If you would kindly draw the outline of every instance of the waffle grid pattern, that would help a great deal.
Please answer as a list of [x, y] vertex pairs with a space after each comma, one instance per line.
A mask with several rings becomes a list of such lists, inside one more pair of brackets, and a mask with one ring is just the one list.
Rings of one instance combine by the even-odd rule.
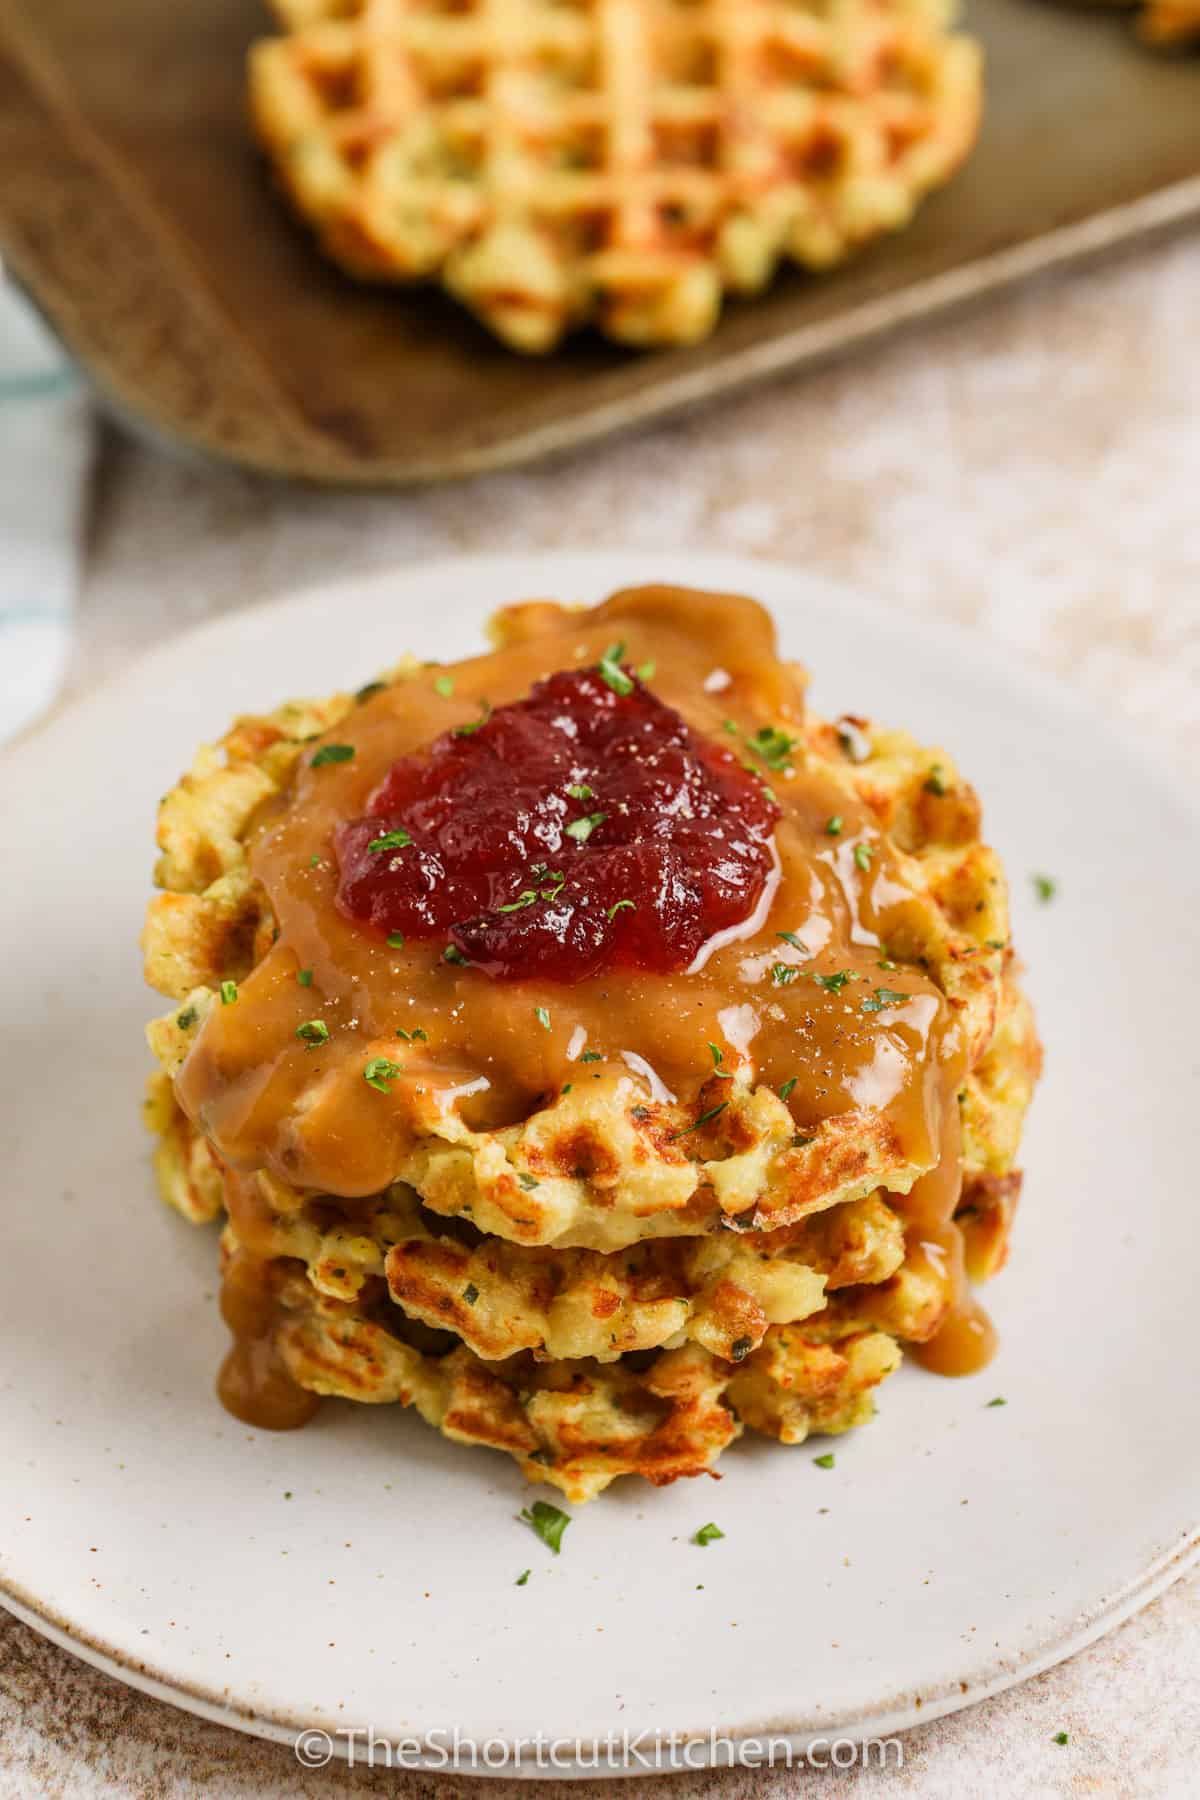
[[635, 345], [694, 342], [712, 330], [724, 292], [762, 289], [784, 256], [815, 269], [830, 267], [871, 236], [906, 224], [920, 195], [951, 174], [974, 140], [980, 102], [980, 60], [974, 43], [950, 32], [945, 0], [275, 0], [286, 35], [256, 44], [251, 57], [251, 97], [257, 128], [290, 195], [336, 259], [357, 275], [404, 280], [439, 278], [511, 346], [547, 350], [572, 326], [591, 319], [610, 336]]

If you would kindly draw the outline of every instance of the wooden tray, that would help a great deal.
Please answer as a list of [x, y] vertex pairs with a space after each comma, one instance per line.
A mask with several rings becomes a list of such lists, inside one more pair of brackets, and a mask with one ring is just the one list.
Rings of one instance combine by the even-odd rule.
[[1060, 11], [1030, 0], [973, 0], [970, 23], [988, 47], [990, 99], [979, 150], [952, 186], [925, 205], [914, 226], [830, 277], [786, 274], [764, 299], [729, 305], [715, 337], [693, 349], [636, 355], [583, 336], [546, 361], [518, 359], [437, 294], [360, 288], [327, 266], [275, 194], [243, 123], [243, 51], [267, 21], [254, 0], [0, 0], [0, 250], [112, 406], [158, 435], [252, 467], [332, 483], [394, 483], [438, 479], [532, 458], [830, 355], [1043, 270], [1200, 214], [1200, 58], [1159, 59], [1132, 40], [1128, 15]]

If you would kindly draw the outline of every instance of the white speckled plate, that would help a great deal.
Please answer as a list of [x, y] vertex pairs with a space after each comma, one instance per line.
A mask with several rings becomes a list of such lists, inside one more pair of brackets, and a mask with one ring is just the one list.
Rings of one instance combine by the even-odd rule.
[[[1195, 1271], [1200, 1265], [1196, 1007], [1200, 986], [1200, 833], [1183, 796], [1065, 691], [979, 642], [890, 614], [786, 569], [725, 558], [634, 554], [478, 559], [403, 571], [237, 615], [176, 641], [3, 757], [0, 1153], [6, 1200], [0, 1275], [0, 1593], [18, 1614], [107, 1670], [212, 1718], [280, 1738], [307, 1727], [421, 1739], [433, 1765], [455, 1726], [468, 1738], [598, 1740], [611, 1731], [874, 1736], [971, 1702], [1064, 1657], [1147, 1601], [1196, 1557], [1200, 1477], [1195, 1395]], [[746, 1439], [723, 1460], [724, 1478], [655, 1491], [627, 1481], [575, 1516], [558, 1559], [514, 1518], [529, 1492], [505, 1458], [445, 1443], [410, 1414], [330, 1405], [307, 1431], [277, 1436], [245, 1429], [219, 1411], [212, 1382], [225, 1339], [214, 1304], [214, 1240], [168, 1215], [154, 1198], [136, 1105], [148, 1063], [141, 1031], [156, 1002], [141, 984], [137, 939], [149, 879], [155, 799], [237, 710], [364, 680], [404, 649], [451, 657], [473, 651], [493, 605], [529, 593], [597, 599], [613, 586], [647, 577], [753, 591], [774, 609], [785, 649], [810, 664], [819, 709], [868, 711], [951, 747], [984, 796], [990, 836], [1006, 857], [1048, 1061], [1026, 1139], [1027, 1186], [1010, 1267], [989, 1293], [1004, 1345], [988, 1373], [955, 1383], [907, 1368], [884, 1389], [877, 1422], [838, 1442], [832, 1471], [814, 1465], [824, 1443], [792, 1450]], [[1032, 871], [1058, 878], [1055, 902], [1034, 904]], [[710, 1518], [726, 1536], [703, 1550], [687, 1541]]]

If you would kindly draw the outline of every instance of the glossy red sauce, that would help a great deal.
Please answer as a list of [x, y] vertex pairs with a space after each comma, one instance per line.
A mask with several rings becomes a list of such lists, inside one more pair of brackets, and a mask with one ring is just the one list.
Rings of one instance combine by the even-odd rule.
[[628, 670], [608, 661], [599, 667], [560, 673], [536, 684], [528, 697], [435, 740], [427, 753], [398, 760], [371, 797], [367, 815], [342, 825], [336, 834], [341, 912], [380, 933], [445, 939], [452, 960], [464, 959], [492, 977], [578, 981], [613, 965], [664, 972], [686, 968], [710, 939], [750, 918], [775, 866], [769, 838], [780, 811], [765, 784], [731, 750], [698, 735]]

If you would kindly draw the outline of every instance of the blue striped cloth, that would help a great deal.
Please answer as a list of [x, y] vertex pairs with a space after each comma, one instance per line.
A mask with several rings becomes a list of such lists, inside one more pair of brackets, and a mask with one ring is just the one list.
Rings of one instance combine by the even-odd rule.
[[79, 573], [86, 483], [91, 447], [90, 409], [84, 387], [59, 347], [25, 302], [0, 278], [0, 742], [11, 736], [41, 713], [57, 693], [66, 666]]

